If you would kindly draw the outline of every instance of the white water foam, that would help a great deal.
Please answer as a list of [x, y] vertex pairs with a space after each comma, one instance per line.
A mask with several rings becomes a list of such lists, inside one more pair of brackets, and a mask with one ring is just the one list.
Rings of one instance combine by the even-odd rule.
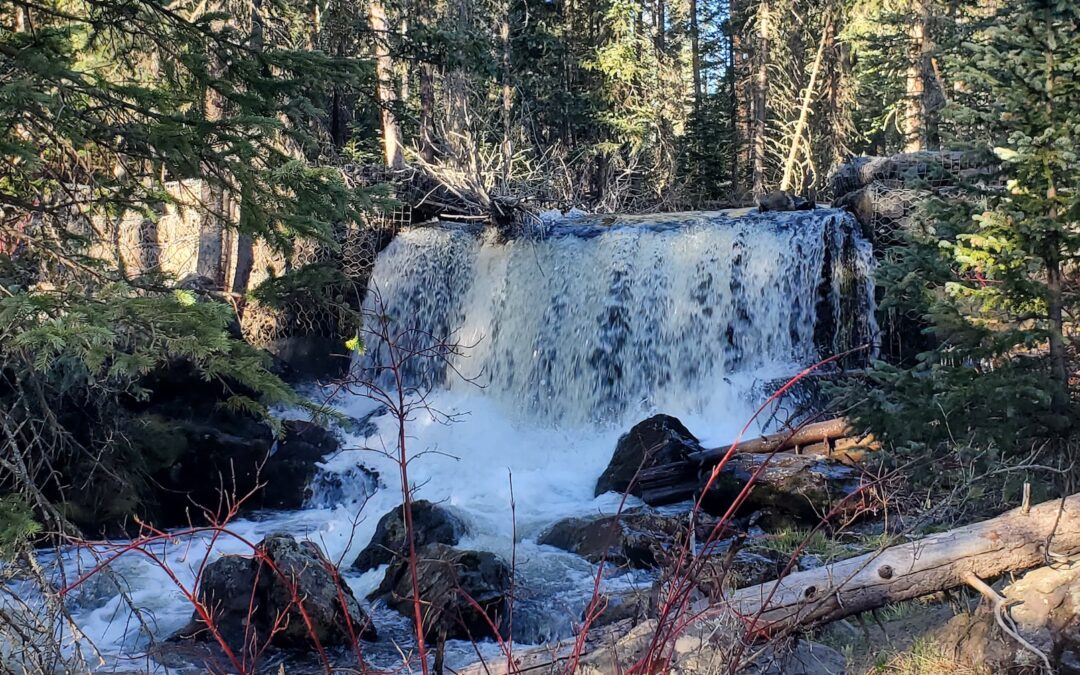
[[[379, 298], [396, 331], [412, 329], [475, 346], [452, 358], [450, 370], [434, 361], [413, 361], [407, 371], [412, 384], [427, 391], [430, 406], [457, 419], [448, 425], [418, 410], [408, 425], [409, 472], [417, 497], [446, 504], [467, 522], [471, 531], [461, 547], [494, 551], [508, 560], [515, 546], [522, 618], [514, 623], [529, 642], [567, 635], [582, 609], [596, 567], [572, 555], [534, 544], [542, 530], [562, 517], [617, 510], [619, 495], [593, 496], [595, 481], [609, 460], [617, 438], [631, 424], [656, 411], [674, 414], [708, 445], [730, 441], [753, 412], [761, 382], [787, 376], [816, 359], [822, 346], [815, 336], [819, 314], [827, 311], [836, 327], [824, 347], [839, 350], [873, 332], [869, 253], [842, 212], [824, 211], [733, 218], [720, 214], [682, 214], [557, 227], [542, 236], [499, 242], [463, 227], [433, 227], [404, 230], [379, 258], [372, 278], [369, 304]], [[232, 528], [253, 543], [269, 532], [285, 531], [318, 543], [331, 559], [348, 564], [371, 538], [378, 518], [400, 504], [395, 421], [361, 397], [335, 401], [344, 414], [369, 421], [346, 435], [344, 450], [326, 462], [309, 507], [296, 512], [263, 514], [235, 522]], [[75, 620], [112, 663], [145, 650], [149, 638], [135, 629], [129, 608], [104, 585], [83, 589], [70, 603]], [[129, 554], [114, 565], [139, 606], [148, 612], [157, 639], [170, 634], [189, 620], [191, 607], [160, 568]], [[197, 536], [162, 548], [160, 552], [188, 585], [209, 541]], [[345, 576], [360, 598], [377, 586], [383, 570]], [[383, 610], [374, 617], [382, 631], [406, 640], [407, 624]], [[388, 351], [368, 339], [368, 354], [355, 371], [370, 376]], [[68, 551], [63, 566], [70, 577], [93, 563], [88, 554]], [[240, 541], [214, 541], [212, 556], [246, 550]], [[859, 265], [832, 265], [831, 278], [822, 280], [826, 258], [844, 261], [846, 249]], [[392, 661], [394, 650], [390, 644], [368, 650]], [[468, 661], [473, 649], [459, 646], [458, 657]], [[631, 576], [610, 580], [611, 585], [640, 581]], [[517, 512], [511, 517], [511, 476]]]

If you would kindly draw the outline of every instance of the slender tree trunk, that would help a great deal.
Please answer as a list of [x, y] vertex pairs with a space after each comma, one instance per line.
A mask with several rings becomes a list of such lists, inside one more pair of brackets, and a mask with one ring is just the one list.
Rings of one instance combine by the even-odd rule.
[[905, 82], [906, 86], [903, 124], [904, 148], [905, 152], [915, 152], [927, 149], [928, 128], [927, 109], [927, 78], [931, 45], [929, 37], [930, 11], [929, 0], [914, 0], [911, 24], [909, 30], [909, 58]]
[[[420, 157], [426, 162], [433, 162], [435, 158], [435, 75], [434, 66], [425, 54], [425, 59], [419, 63], [419, 101], [420, 105], [419, 118], [419, 131]], [[418, 4], [417, 13], [419, 23], [426, 29], [431, 28], [433, 11], [430, 7], [431, 3], [423, 0]]]
[[[1047, 243], [1047, 254], [1043, 257], [1047, 268], [1047, 294], [1049, 333], [1048, 340], [1052, 387], [1052, 405], [1055, 412], [1061, 414], [1067, 412], [1069, 405], [1069, 377], [1064, 332], [1063, 309], [1064, 304], [1061, 253], [1061, 245], [1058, 235], [1054, 233]], [[1052, 26], [1049, 6], [1046, 7], [1045, 16], [1047, 30], [1045, 91], [1047, 116], [1052, 126], [1055, 119], [1055, 97], [1056, 93], [1055, 58], [1056, 41]], [[1059, 215], [1056, 203], [1057, 196], [1056, 181], [1052, 164], [1047, 160], [1044, 165], [1048, 181], [1046, 197], [1050, 203], [1049, 214], [1051, 220], [1056, 221]]]
[[[205, 164], [202, 168], [201, 200], [205, 208], [200, 222], [198, 252], [196, 262], [196, 273], [212, 280], [218, 288], [224, 287], [224, 270], [222, 266], [226, 212], [226, 200], [224, 182], [225, 176], [211, 176], [208, 168]], [[219, 122], [224, 118], [226, 101], [221, 93], [211, 85], [204, 93], [204, 118], [211, 123]], [[215, 80], [223, 75], [225, 66], [217, 52], [211, 47], [208, 56], [209, 70]]]
[[697, 110], [700, 105], [703, 93], [701, 60], [700, 53], [700, 36], [698, 10], [698, 0], [690, 0], [689, 7], [689, 16], [691, 51], [691, 64], [693, 79], [693, 95], [694, 109]]
[[405, 164], [399, 128], [394, 109], [397, 102], [396, 92], [393, 85], [394, 73], [394, 64], [390, 53], [389, 28], [385, 8], [381, 0], [371, 0], [369, 7], [369, 24], [375, 37], [375, 55], [376, 75], [378, 80], [377, 95], [381, 111], [381, 117], [385, 164], [392, 169], [402, 169]]
[[510, 4], [507, 0], [503, 3], [502, 10], [503, 15], [500, 25], [501, 55], [502, 115], [502, 131], [503, 135], [501, 148], [502, 158], [502, 180], [504, 189], [508, 189], [511, 176], [511, 167], [513, 152], [511, 132], [513, 93], [511, 82], [512, 73], [511, 68], [510, 11]]
[[656, 13], [655, 20], [656, 27], [655, 40], [655, 45], [658, 52], [663, 53], [666, 48], [666, 7], [665, 0], [656, 0], [656, 5], [655, 9]]
[[769, 79], [768, 73], [769, 59], [769, 35], [771, 31], [771, 18], [768, 0], [762, 0], [758, 8], [757, 25], [757, 43], [755, 51], [756, 61], [753, 92], [753, 126], [751, 150], [752, 154], [752, 181], [754, 195], [762, 195], [765, 191], [765, 139], [767, 119], [767, 98]]
[[789, 152], [785, 162], [780, 189], [784, 191], [790, 191], [794, 173], [794, 168], [799, 149], [802, 145], [802, 138], [808, 121], [817, 81], [822, 64], [825, 48], [830, 39], [833, 29], [832, 17], [828, 16], [826, 20], [824, 32], [819, 42], [808, 83], [804, 92], [798, 120], [792, 136]]

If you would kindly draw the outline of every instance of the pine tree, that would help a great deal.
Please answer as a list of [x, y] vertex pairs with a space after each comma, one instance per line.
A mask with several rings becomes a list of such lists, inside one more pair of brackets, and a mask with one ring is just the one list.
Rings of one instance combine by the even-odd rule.
[[924, 313], [937, 346], [912, 369], [881, 366], [873, 375], [862, 413], [898, 444], [910, 447], [969, 447], [1004, 452], [1024, 452], [1044, 442], [1060, 449], [1076, 431], [1075, 384], [1069, 377], [1076, 369], [1076, 317], [1080, 299], [1068, 285], [1080, 252], [1080, 77], [1080, 9], [1074, 3], [1032, 0], [1012, 4], [985, 24], [952, 65], [964, 94], [949, 114], [952, 123], [984, 139], [1000, 161], [1000, 183], [972, 185], [959, 198], [935, 199], [926, 205], [911, 245], [894, 253], [879, 278], [887, 288], [886, 305]]

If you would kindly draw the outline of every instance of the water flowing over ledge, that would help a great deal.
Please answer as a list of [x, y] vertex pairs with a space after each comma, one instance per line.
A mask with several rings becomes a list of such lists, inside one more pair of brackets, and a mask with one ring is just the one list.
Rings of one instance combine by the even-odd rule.
[[[877, 333], [873, 318], [872, 253], [853, 218], [843, 210], [821, 210], [766, 214], [692, 213], [582, 219], [502, 242], [473, 228], [451, 225], [405, 229], [378, 258], [369, 289], [368, 310], [380, 303], [395, 324], [394, 332], [406, 332], [418, 343], [432, 336], [469, 347], [445, 364], [433, 359], [410, 361], [408, 373], [412, 385], [456, 389], [482, 384], [488, 396], [516, 416], [558, 424], [621, 422], [656, 409], [700, 411], [727, 377], [768, 367], [796, 366], [873, 340]], [[385, 351], [376, 344], [358, 366], [369, 371], [386, 359]]]

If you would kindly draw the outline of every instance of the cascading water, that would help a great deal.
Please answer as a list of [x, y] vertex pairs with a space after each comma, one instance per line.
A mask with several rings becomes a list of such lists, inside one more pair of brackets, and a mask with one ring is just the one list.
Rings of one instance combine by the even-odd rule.
[[[819, 346], [839, 353], [874, 335], [872, 296], [868, 289], [871, 252], [848, 215], [836, 210], [761, 215], [685, 214], [617, 219], [613, 223], [556, 227], [542, 234], [495, 244], [465, 227], [426, 227], [403, 232], [377, 260], [366, 308], [386, 312], [394, 319], [391, 332], [421, 343], [430, 336], [469, 347], [447, 359], [420, 358], [407, 362], [408, 378], [414, 385], [458, 390], [479, 384], [510, 413], [552, 425], [621, 422], [655, 409], [700, 412], [730, 375], [803, 364], [818, 354]], [[376, 344], [359, 365], [369, 379], [385, 361], [385, 347]], [[814, 336], [823, 312], [827, 334]]]
[[[423, 347], [434, 338], [462, 345], [445, 359], [413, 357], [403, 369], [408, 386], [425, 393], [427, 404], [455, 421], [415, 412], [408, 426], [409, 471], [418, 497], [443, 503], [466, 520], [470, 533], [458, 546], [517, 556], [515, 641], [534, 642], [566, 636], [589, 594], [596, 567], [575, 556], [533, 543], [542, 530], [560, 518], [616, 510], [619, 495], [592, 496], [596, 480], [608, 461], [618, 436], [631, 424], [656, 411], [676, 415], [707, 444], [730, 440], [752, 413], [763, 381], [787, 376], [826, 353], [839, 352], [874, 338], [871, 252], [851, 217], [838, 210], [823, 210], [775, 214], [680, 214], [565, 223], [538, 234], [501, 242], [468, 226], [429, 226], [404, 230], [378, 258], [368, 291], [368, 309], [386, 315], [401, 347]], [[317, 543], [332, 560], [342, 560], [346, 579], [360, 598], [377, 586], [383, 570], [351, 574], [346, 566], [370, 540], [379, 516], [400, 504], [395, 421], [361, 397], [335, 401], [345, 414], [368, 421], [347, 434], [346, 450], [326, 462], [305, 510], [265, 514], [234, 523], [232, 528], [251, 540], [282, 529]], [[145, 651], [149, 637], [134, 629], [130, 608], [106, 586], [91, 587], [70, 603], [75, 620], [109, 660]], [[116, 564], [135, 600], [153, 614], [156, 637], [166, 637], [189, 620], [191, 608], [161, 569], [131, 556]], [[196, 537], [161, 552], [184, 583], [192, 583], [201, 551], [244, 552], [236, 542]], [[368, 338], [366, 355], [354, 366], [357, 377], [380, 381], [388, 347]], [[380, 633], [399, 642], [408, 640], [408, 621], [388, 610], [374, 609]], [[61, 562], [69, 575], [93, 563], [86, 553], [69, 552]], [[365, 653], [392, 663], [397, 652], [389, 640]], [[631, 573], [606, 580], [611, 587], [642, 581]], [[470, 645], [449, 653], [451, 662], [475, 657]], [[517, 508], [511, 517], [511, 484]]]

